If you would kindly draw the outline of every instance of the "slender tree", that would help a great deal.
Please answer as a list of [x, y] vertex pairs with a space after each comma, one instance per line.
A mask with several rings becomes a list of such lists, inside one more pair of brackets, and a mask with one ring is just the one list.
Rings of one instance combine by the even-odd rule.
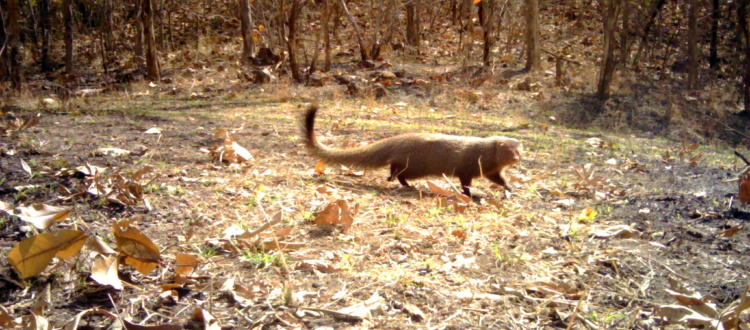
[[697, 30], [698, 0], [690, 0], [690, 6], [688, 14], [688, 52], [687, 57], [688, 61], [688, 88], [695, 89], [697, 84], [698, 70], [698, 50], [697, 46], [698, 32]]
[[352, 24], [355, 31], [358, 43], [360, 49], [360, 53], [361, 61], [366, 61], [370, 59], [368, 55], [364, 40], [361, 32], [354, 18], [349, 11], [344, 0], [340, 0], [340, 5], [349, 20]]
[[40, 17], [41, 39], [41, 56], [40, 63], [42, 72], [48, 72], [53, 70], [53, 66], [51, 58], [49, 54], [50, 52], [51, 19], [50, 6], [50, 0], [37, 0], [38, 12]]
[[605, 99], [609, 98], [612, 79], [617, 63], [615, 52], [616, 47], [615, 44], [616, 40], [615, 38], [617, 23], [620, 13], [622, 0], [608, 0], [605, 12], [604, 10], [603, 29], [604, 38], [603, 57], [598, 75], [598, 82], [596, 95], [601, 99]]
[[421, 0], [406, 0], [405, 11], [406, 9], [406, 40], [409, 45], [413, 47], [418, 49], [421, 41], [421, 31], [420, 27], [421, 25], [419, 12], [420, 8]]
[[134, 0], [135, 23], [134, 40], [134, 52], [136, 57], [140, 58], [144, 56], [144, 37], [143, 14], [143, 0]]
[[483, 64], [485, 67], [489, 67], [491, 63], [490, 54], [491, 56], [491, 50], [494, 45], [494, 34], [495, 28], [500, 18], [500, 13], [496, 13], [496, 0], [485, 0], [480, 3], [479, 19], [483, 29], [483, 40], [484, 44], [483, 51]]
[[153, 9], [152, 0], [142, 0], [142, 14], [144, 30], [144, 34], [146, 41], [146, 70], [148, 79], [155, 81], [161, 80], [161, 72], [156, 49], [155, 32], [153, 18]]
[[20, 88], [22, 81], [22, 73], [20, 47], [20, 29], [19, 0], [7, 0], [9, 34], [8, 45], [10, 65], [10, 78], [12, 87], [16, 89]]
[[288, 49], [290, 66], [293, 79], [297, 82], [302, 82], [303, 80], [300, 70], [297, 55], [297, 24], [302, 8], [301, 0], [292, 0], [292, 5], [287, 24], [287, 45]]
[[239, 13], [241, 24], [241, 30], [243, 45], [242, 62], [247, 64], [256, 53], [256, 47], [253, 35], [254, 26], [251, 15], [250, 6], [250, 0], [238, 0]]
[[538, 22], [539, 11], [538, 0], [525, 0], [526, 32], [526, 64], [525, 69], [528, 71], [534, 71], [541, 68], [540, 37]]
[[747, 14], [748, 0], [737, 0], [737, 12], [738, 28], [740, 29], [739, 33], [742, 38], [742, 44], [744, 56], [742, 92], [744, 100], [744, 111], [750, 111], [750, 30], [748, 30]]
[[719, 21], [721, 17], [720, 11], [719, 0], [712, 0], [711, 22], [710, 41], [710, 47], [709, 64], [712, 69], [718, 68], [718, 37]]
[[64, 28], [65, 54], [65, 58], [66, 72], [71, 75], [75, 73], [73, 65], [73, 36], [72, 11], [72, 0], [63, 0], [63, 14]]

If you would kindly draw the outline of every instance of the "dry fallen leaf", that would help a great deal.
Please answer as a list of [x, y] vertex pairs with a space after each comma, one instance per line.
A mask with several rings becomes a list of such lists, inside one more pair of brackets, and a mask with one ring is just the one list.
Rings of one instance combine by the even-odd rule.
[[116, 251], [114, 250], [107, 244], [97, 236], [94, 236], [90, 241], [89, 239], [87, 246], [89, 250], [98, 254], [106, 256], [116, 254]]
[[738, 182], [739, 189], [739, 193], [738, 193], [740, 201], [744, 204], [750, 203], [750, 166], [740, 175]]
[[295, 267], [295, 270], [307, 270], [311, 271], [314, 270], [318, 271], [322, 273], [333, 273], [341, 271], [341, 269], [333, 266], [324, 261], [318, 260], [304, 260]]
[[177, 274], [184, 274], [192, 272], [195, 268], [195, 267], [199, 262], [199, 257], [193, 254], [180, 253], [176, 253], [175, 256], [176, 261], [175, 272]]
[[342, 232], [346, 234], [353, 223], [353, 217], [357, 212], [358, 208], [358, 204], [355, 204], [354, 210], [351, 210], [348, 204], [345, 200], [338, 200], [328, 204], [323, 211], [318, 214], [314, 221], [318, 226], [342, 225]]
[[636, 230], [627, 225], [615, 225], [593, 232], [594, 237], [601, 238], [619, 237], [622, 238], [630, 238], [638, 234]]
[[10, 329], [14, 328], [19, 325], [15, 323], [15, 319], [7, 310], [5, 307], [0, 305], [0, 328], [6, 329]]
[[22, 168], [29, 176], [33, 176], [33, 172], [28, 164], [22, 159], [20, 159]]
[[451, 193], [442, 188], [436, 183], [430, 180], [426, 181], [426, 182], [428, 186], [436, 195], [441, 196], [449, 197], [453, 196], [453, 193]]
[[108, 255], [110, 256], [100, 255], [94, 260], [91, 271], [91, 278], [98, 283], [102, 285], [109, 285], [116, 290], [120, 290], [123, 289], [123, 285], [117, 273], [119, 262], [118, 263], [119, 257], [116, 255]]
[[233, 137], [224, 129], [220, 129], [214, 134], [215, 138], [222, 138], [224, 139], [222, 144], [216, 145], [202, 151], [209, 153], [212, 157], [214, 161], [226, 162], [232, 164], [246, 163], [254, 159], [251, 153], [245, 148], [236, 143]]
[[135, 227], [131, 227], [132, 220], [124, 220], [112, 225], [113, 233], [115, 237], [118, 249], [125, 257], [125, 263], [134, 266], [138, 272], [145, 275], [152, 271], [158, 265], [161, 260], [160, 252], [154, 243], [139, 230]]
[[21, 219], [30, 223], [39, 229], [48, 229], [53, 224], [65, 220], [70, 213], [70, 209], [63, 207], [59, 207], [42, 204], [34, 204], [29, 207], [18, 206], [17, 210], [21, 213], [15, 214]]
[[8, 254], [7, 260], [19, 274], [22, 279], [38, 275], [43, 271], [54, 257], [65, 260], [78, 253], [85, 243], [88, 237], [86, 233], [82, 231], [64, 229], [62, 230], [52, 231], [26, 238], [14, 246]]
[[219, 324], [218, 320], [205, 310], [200, 308], [196, 308], [193, 312], [190, 319], [190, 323], [195, 323], [199, 329], [212, 330], [219, 330], [222, 328]]
[[104, 147], [106, 148], [100, 148], [95, 150], [93, 153], [94, 156], [100, 156], [121, 157], [130, 155], [131, 151], [119, 148], [110, 147], [110, 148]]
[[744, 228], [744, 225], [738, 225], [729, 228], [718, 233], [718, 236], [727, 237], [731, 237], [735, 235], [737, 233]]
[[[366, 301], [338, 310], [338, 313], [352, 317], [356, 319], [371, 319], [374, 317], [379, 316], [384, 314], [386, 309], [386, 303], [385, 299], [379, 296], [376, 292]], [[333, 318], [337, 318], [335, 314]]]
[[325, 164], [323, 161], [318, 161], [315, 165], [315, 169], [314, 167], [315, 174], [317, 174], [321, 175], [325, 174], [326, 169]]

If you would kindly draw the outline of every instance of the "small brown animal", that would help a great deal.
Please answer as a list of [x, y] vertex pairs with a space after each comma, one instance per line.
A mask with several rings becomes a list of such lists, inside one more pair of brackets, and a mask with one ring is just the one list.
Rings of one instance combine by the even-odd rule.
[[430, 176], [448, 175], [458, 177], [466, 195], [471, 196], [469, 187], [473, 178], [482, 176], [510, 191], [503, 174], [506, 168], [519, 162], [523, 155], [522, 143], [512, 138], [497, 136], [484, 138], [455, 136], [439, 134], [417, 133], [405, 134], [379, 140], [369, 145], [342, 149], [326, 147], [318, 142], [314, 130], [314, 123], [318, 107], [313, 105], [306, 110], [302, 129], [307, 149], [314, 156], [326, 162], [340, 164], [361, 169], [373, 169], [390, 165], [389, 181], [395, 178], [404, 186], [409, 186], [406, 180]]

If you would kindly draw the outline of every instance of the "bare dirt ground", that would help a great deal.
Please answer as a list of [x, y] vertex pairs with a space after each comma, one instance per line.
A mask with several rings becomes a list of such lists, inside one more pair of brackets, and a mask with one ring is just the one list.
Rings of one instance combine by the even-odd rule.
[[[352, 328], [660, 328], [684, 316], [682, 325], [718, 324], [721, 315], [689, 312], [712, 307], [720, 313], [742, 297], [750, 272], [750, 236], [744, 226], [750, 216], [737, 200], [737, 177], [743, 166], [722, 143], [708, 141], [695, 148], [688, 142], [649, 137], [642, 131], [615, 134], [565, 128], [533, 114], [543, 108], [522, 91], [486, 91], [492, 97], [459, 107], [434, 106], [428, 100], [456, 97], [460, 90], [446, 85], [440, 90], [418, 89], [426, 98], [414, 98], [405, 88], [382, 100], [343, 97], [344, 87], [308, 88], [277, 84], [231, 90], [205, 89], [199, 94], [168, 86], [138, 87], [151, 93], [115, 92], [80, 101], [74, 111], [47, 109], [37, 126], [0, 138], [1, 200], [16, 207], [42, 203], [73, 209], [68, 218], [49, 229], [79, 229], [115, 248], [112, 225], [128, 219], [158, 247], [162, 260], [156, 269], [144, 275], [124, 263], [117, 269], [123, 290], [100, 285], [90, 277], [94, 255], [88, 247], [67, 261], [56, 260], [37, 277], [21, 280], [5, 258], [1, 258], [0, 301], [12, 317], [28, 316], [48, 285], [52, 294], [42, 315], [60, 328], [81, 312], [98, 308], [111, 314], [93, 312], [83, 320], [91, 328], [105, 327], [116, 317], [144, 325], [172, 324], [192, 328], [204, 321], [216, 328]], [[528, 150], [522, 163], [507, 172], [515, 192], [508, 196], [484, 179], [475, 180], [473, 190], [483, 197], [482, 204], [440, 206], [441, 197], [421, 179], [412, 190], [386, 180], [386, 169], [357, 174], [330, 164], [321, 176], [300, 142], [298, 123], [306, 103], [322, 104], [317, 131], [326, 145], [354, 145], [405, 132], [435, 132], [477, 136], [504, 135], [520, 139]], [[128, 177], [146, 165], [154, 168], [142, 181], [144, 201], [124, 206], [85, 192], [87, 176], [81, 173], [62, 174], [59, 170], [88, 164]], [[223, 143], [213, 135], [223, 128], [254, 157], [243, 164], [221, 163], [202, 151]], [[16, 216], [3, 215], [0, 221], [0, 251], [5, 257], [20, 240], [39, 232]], [[319, 226], [313, 221], [330, 201], [344, 200], [355, 211], [352, 226], [343, 234], [339, 226]], [[188, 272], [176, 273], [178, 252], [198, 257]], [[133, 152], [127, 155], [100, 154], [98, 148], [122, 148]], [[257, 235], [247, 235], [273, 220], [281, 220]], [[20, 118], [34, 113], [31, 107], [13, 110]], [[446, 180], [434, 177], [431, 181], [449, 190]]]

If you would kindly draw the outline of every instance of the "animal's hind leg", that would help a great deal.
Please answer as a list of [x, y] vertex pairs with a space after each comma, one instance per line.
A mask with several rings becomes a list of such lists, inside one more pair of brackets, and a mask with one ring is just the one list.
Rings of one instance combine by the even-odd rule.
[[390, 171], [390, 176], [388, 177], [388, 181], [395, 179], [393, 178], [397, 178], [399, 182], [402, 186], [409, 187], [409, 185], [401, 174], [404, 170], [404, 168], [403, 168], [397, 164], [391, 164]]
[[466, 196], [472, 197], [470, 190], [470, 186], [472, 181], [472, 177], [470, 176], [460, 176], [459, 178], [462, 188], [463, 186], [463, 191]]

